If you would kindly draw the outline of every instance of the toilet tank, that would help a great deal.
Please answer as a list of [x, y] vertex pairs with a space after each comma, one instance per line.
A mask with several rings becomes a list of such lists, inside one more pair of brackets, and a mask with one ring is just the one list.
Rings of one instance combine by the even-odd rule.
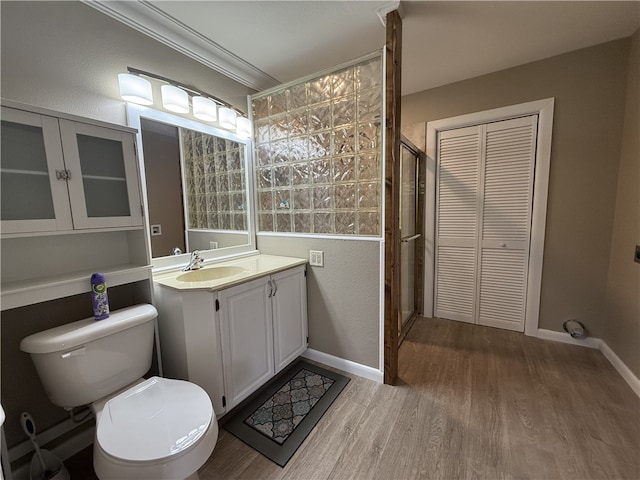
[[45, 390], [52, 403], [62, 407], [73, 407], [92, 403], [115, 392], [141, 378], [150, 368], [153, 354], [154, 322], [158, 312], [152, 305], [144, 304], [113, 311], [107, 319], [97, 321], [92, 317], [67, 324], [28, 336], [21, 341], [20, 349], [30, 354]]

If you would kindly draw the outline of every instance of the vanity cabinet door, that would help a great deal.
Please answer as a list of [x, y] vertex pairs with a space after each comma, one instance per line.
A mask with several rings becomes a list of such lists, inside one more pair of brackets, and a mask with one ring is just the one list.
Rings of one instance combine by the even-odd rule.
[[66, 164], [70, 175], [68, 182], [74, 226], [75, 229], [137, 226], [142, 225], [142, 210], [135, 155], [133, 134], [98, 126], [64, 120], [60, 120], [60, 129]]
[[307, 303], [305, 269], [304, 265], [296, 268], [274, 274], [271, 278], [271, 296], [273, 311], [275, 372], [277, 373], [298, 357], [307, 347]]
[[0, 168], [1, 190], [1, 216], [3, 233], [20, 233], [71, 230], [72, 224], [66, 182], [56, 177], [63, 174], [65, 168], [57, 118], [49, 116], [2, 107]]
[[218, 297], [220, 309], [221, 333], [226, 393], [227, 411], [239, 403], [274, 375], [271, 299], [269, 297], [269, 289], [268, 278], [260, 278], [219, 292]]

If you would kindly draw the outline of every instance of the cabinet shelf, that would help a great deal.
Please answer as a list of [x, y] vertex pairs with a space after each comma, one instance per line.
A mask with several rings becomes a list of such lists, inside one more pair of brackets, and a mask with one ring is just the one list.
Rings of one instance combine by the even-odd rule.
[[[90, 292], [90, 277], [97, 270], [86, 270], [48, 277], [4, 283], [1, 285], [1, 311], [42, 302], [68, 296]], [[151, 281], [151, 265], [119, 265], [100, 269], [100, 273], [105, 273], [107, 286], [111, 287], [139, 281], [147, 280]]]

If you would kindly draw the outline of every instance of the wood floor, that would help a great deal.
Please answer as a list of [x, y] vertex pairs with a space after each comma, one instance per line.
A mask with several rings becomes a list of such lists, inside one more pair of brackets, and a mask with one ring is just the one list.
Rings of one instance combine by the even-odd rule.
[[306, 480], [343, 479], [452, 479], [475, 478], [571, 479], [640, 478], [640, 400], [599, 351], [531, 338], [517, 333], [443, 320], [418, 318], [400, 349], [400, 382], [393, 387], [354, 377], [284, 469], [279, 467], [222, 429], [214, 454], [200, 471], [201, 480], [238, 479]]

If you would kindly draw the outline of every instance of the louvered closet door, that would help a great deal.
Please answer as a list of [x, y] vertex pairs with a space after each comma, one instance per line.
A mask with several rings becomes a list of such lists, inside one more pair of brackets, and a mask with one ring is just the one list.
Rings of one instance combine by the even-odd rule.
[[524, 327], [530, 235], [533, 177], [537, 130], [537, 116], [530, 116], [486, 125], [484, 157], [482, 164], [482, 208], [478, 265], [479, 271], [477, 323], [522, 332]]
[[482, 149], [481, 127], [470, 127], [440, 133], [438, 140], [438, 171], [436, 231], [434, 315], [437, 317], [475, 323], [478, 210], [478, 195], [480, 164]]
[[434, 311], [434, 316], [519, 331], [524, 331], [531, 217], [533, 177], [537, 129], [537, 115], [441, 132], [438, 137], [438, 161]]

